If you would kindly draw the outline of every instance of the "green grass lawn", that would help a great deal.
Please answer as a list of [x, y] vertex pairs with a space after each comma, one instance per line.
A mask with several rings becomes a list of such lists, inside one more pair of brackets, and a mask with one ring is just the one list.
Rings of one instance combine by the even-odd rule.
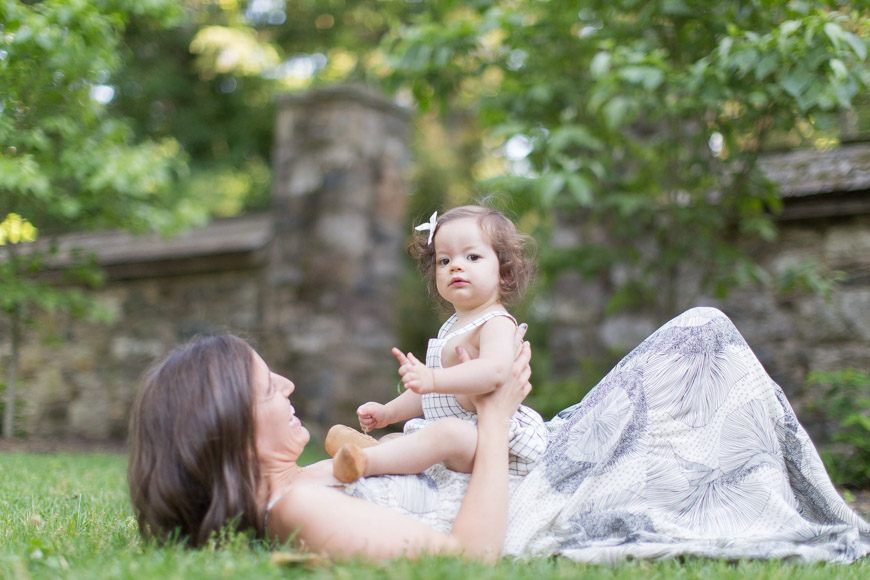
[[574, 578], [654, 579], [659, 578], [790, 578], [841, 578], [870, 579], [870, 560], [850, 565], [805, 565], [780, 562], [732, 562], [692, 559], [686, 561], [628, 562], [618, 566], [590, 566], [553, 558], [519, 562], [506, 560], [493, 567], [452, 558], [432, 558], [417, 562], [397, 561], [382, 566], [357, 562], [335, 562], [314, 567], [274, 564], [271, 553], [262, 546], [251, 546], [237, 538], [221, 549], [190, 550], [177, 547], [157, 547], [141, 542], [127, 497], [125, 478], [126, 456], [114, 455], [60, 453], [54, 454], [0, 453], [0, 579], [115, 579], [197, 579], [236, 578], [250, 580], [278, 578], [335, 579], [455, 580], [464, 578], [552, 580]]

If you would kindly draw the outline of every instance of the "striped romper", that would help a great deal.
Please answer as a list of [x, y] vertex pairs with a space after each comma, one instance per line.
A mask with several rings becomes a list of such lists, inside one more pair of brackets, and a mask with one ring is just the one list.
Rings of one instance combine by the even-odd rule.
[[[526, 475], [545, 451], [548, 441], [548, 431], [541, 416], [531, 408], [521, 405], [511, 419], [509, 449], [509, 471], [511, 475]], [[447, 417], [458, 417], [477, 425], [477, 414], [463, 408], [453, 394], [430, 393], [422, 395], [423, 419], [412, 419], [406, 424], [405, 433], [415, 432], [432, 421]], [[515, 318], [505, 311], [489, 311], [461, 328], [452, 330], [458, 316], [454, 314], [442, 325], [437, 337], [429, 340], [426, 356], [426, 364], [428, 368], [438, 369], [442, 368], [441, 353], [444, 346], [455, 337], [469, 332], [496, 316], [507, 316], [516, 324]]]

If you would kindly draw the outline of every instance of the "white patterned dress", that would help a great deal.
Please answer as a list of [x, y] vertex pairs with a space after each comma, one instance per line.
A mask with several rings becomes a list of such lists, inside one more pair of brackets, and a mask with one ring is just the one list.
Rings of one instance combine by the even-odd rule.
[[[521, 405], [511, 419], [509, 435], [509, 474], [514, 475], [527, 475], [546, 450], [548, 443], [548, 430], [540, 414], [529, 407]], [[477, 414], [462, 407], [453, 394], [430, 393], [422, 396], [424, 419], [413, 419], [407, 422], [404, 430], [406, 434], [417, 431], [433, 421], [448, 417], [457, 417], [477, 425]], [[436, 338], [429, 339], [425, 361], [428, 368], [443, 369], [441, 354], [445, 345], [454, 338], [472, 331], [493, 318], [501, 316], [509, 318], [516, 324], [515, 318], [505, 311], [490, 310], [457, 330], [452, 329], [458, 318], [455, 313], [442, 325]]]
[[[834, 488], [813, 445], [777, 384], [769, 377], [741, 335], [726, 316], [714, 308], [694, 308], [666, 324], [633, 350], [579, 403], [567, 409], [547, 423], [551, 435], [546, 453], [526, 477], [510, 477], [509, 523], [503, 553], [516, 556], [558, 555], [582, 561], [608, 562], [631, 558], [664, 558], [687, 555], [729, 558], [792, 558], [805, 561], [852, 562], [870, 553], [870, 525], [848, 507]], [[362, 479], [346, 487], [346, 492], [390, 507], [448, 532], [461, 502], [469, 477], [438, 465], [417, 476], [385, 476]]]

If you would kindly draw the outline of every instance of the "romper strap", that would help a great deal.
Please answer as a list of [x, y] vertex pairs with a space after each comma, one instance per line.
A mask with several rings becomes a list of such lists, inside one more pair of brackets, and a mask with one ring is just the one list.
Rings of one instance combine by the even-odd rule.
[[486, 322], [493, 318], [500, 316], [508, 317], [517, 325], [516, 319], [509, 312], [502, 310], [492, 310], [485, 313], [459, 329], [448, 333], [444, 336], [439, 336], [439, 338], [443, 338], [446, 340], [458, 335], [466, 333], [482, 325]]

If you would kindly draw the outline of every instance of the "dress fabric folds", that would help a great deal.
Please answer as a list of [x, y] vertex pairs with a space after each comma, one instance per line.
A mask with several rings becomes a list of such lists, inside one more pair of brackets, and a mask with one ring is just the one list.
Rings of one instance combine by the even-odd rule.
[[[718, 309], [696, 307], [665, 324], [626, 356], [582, 401], [564, 410], [548, 422], [549, 443], [543, 457], [527, 476], [510, 478], [511, 494], [504, 554], [522, 557], [557, 555], [581, 561], [610, 562], [633, 558], [657, 559], [688, 555], [728, 558], [792, 558], [805, 561], [853, 562], [870, 552], [870, 525], [846, 505], [833, 486], [814, 447], [779, 386], [767, 374], [733, 323]], [[438, 465], [417, 476], [385, 476], [361, 480], [347, 487], [347, 493], [389, 506], [447, 532], [462, 500], [469, 475], [452, 472]]]

